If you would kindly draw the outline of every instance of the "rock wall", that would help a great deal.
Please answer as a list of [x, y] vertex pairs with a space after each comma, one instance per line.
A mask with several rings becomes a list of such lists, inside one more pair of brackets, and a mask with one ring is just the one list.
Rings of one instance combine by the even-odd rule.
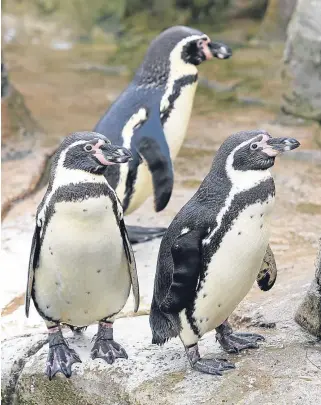
[[283, 78], [288, 86], [288, 90], [283, 98], [282, 109], [285, 113], [321, 122], [321, 80], [320, 76], [321, 68], [321, 7], [320, 0], [298, 0], [297, 6], [288, 28], [288, 36], [284, 56], [284, 67]]

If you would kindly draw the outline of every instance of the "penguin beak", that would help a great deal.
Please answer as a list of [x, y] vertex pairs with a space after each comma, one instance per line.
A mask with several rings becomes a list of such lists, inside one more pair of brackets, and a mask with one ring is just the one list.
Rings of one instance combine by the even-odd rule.
[[266, 142], [266, 146], [261, 150], [269, 156], [277, 156], [278, 154], [298, 148], [300, 144], [296, 139], [292, 138], [287, 138], [281, 137], [283, 138], [271, 138]]
[[126, 163], [133, 159], [132, 153], [126, 148], [119, 146], [105, 143], [98, 148], [95, 152], [93, 156], [96, 157], [101, 164], [106, 166], [109, 165]]
[[210, 50], [212, 55], [217, 58], [222, 59], [227, 59], [232, 56], [232, 49], [223, 43], [217, 42], [210, 42], [208, 43], [208, 47]]

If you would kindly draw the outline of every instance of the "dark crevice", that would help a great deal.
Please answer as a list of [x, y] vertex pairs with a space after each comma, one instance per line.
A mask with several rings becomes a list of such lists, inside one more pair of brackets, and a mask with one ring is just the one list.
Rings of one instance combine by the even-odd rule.
[[3, 405], [15, 405], [16, 389], [17, 385], [21, 374], [29, 358], [34, 355], [48, 342], [48, 337], [34, 344], [22, 357], [17, 360], [15, 360], [11, 368], [9, 382], [7, 387], [3, 390], [2, 401]]

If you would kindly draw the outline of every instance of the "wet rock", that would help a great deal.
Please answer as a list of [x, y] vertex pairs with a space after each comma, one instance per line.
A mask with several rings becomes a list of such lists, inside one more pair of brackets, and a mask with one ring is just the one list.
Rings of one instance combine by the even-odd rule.
[[297, 311], [295, 315], [295, 319], [297, 323], [309, 332], [314, 335], [321, 338], [321, 239], [320, 237], [319, 246], [319, 251], [318, 256], [316, 262], [316, 271], [315, 278], [312, 282], [310, 287], [303, 301]]

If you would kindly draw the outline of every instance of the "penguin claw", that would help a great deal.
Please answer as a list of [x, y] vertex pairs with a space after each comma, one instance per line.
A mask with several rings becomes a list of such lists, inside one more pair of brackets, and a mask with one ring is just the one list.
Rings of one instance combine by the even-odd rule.
[[81, 360], [76, 352], [72, 349], [68, 347], [66, 343], [63, 343], [50, 347], [47, 359], [46, 368], [45, 372], [49, 379], [50, 380], [59, 372], [63, 373], [67, 378], [70, 378], [72, 374], [71, 366], [77, 362], [81, 363]]
[[235, 365], [233, 363], [229, 362], [225, 359], [199, 359], [198, 361], [194, 363], [192, 367], [196, 370], [207, 374], [222, 376], [224, 371], [235, 368]]
[[128, 356], [126, 352], [123, 347], [113, 340], [109, 339], [104, 340], [96, 340], [94, 345], [91, 351], [91, 358], [93, 359], [100, 358], [106, 361], [108, 364], [112, 364], [118, 358], [123, 358], [128, 359]]
[[263, 341], [266, 339], [262, 335], [251, 333], [231, 333], [233, 334], [217, 336], [217, 339], [224, 350], [229, 353], [238, 353], [243, 350], [248, 349], [252, 349], [259, 348], [258, 341]]

